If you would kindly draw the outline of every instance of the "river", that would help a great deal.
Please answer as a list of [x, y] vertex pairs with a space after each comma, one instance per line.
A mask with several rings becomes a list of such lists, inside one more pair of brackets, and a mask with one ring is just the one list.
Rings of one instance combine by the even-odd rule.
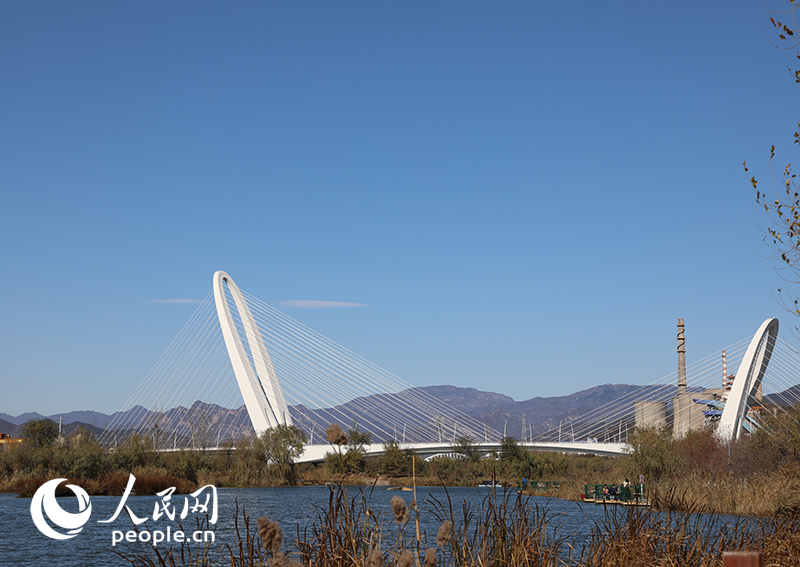
[[[80, 533], [67, 540], [54, 540], [42, 534], [31, 519], [31, 498], [19, 498], [12, 494], [0, 494], [0, 565], [49, 567], [120, 566], [129, 564], [112, 551], [130, 554], [140, 552], [146, 544], [125, 542], [124, 534], [133, 529], [132, 521], [124, 511], [111, 523], [99, 523], [111, 518], [120, 503], [121, 497], [91, 496], [91, 517]], [[284, 547], [294, 539], [298, 525], [301, 529], [317, 517], [320, 507], [327, 507], [330, 489], [324, 486], [275, 488], [221, 488], [217, 490], [218, 512], [213, 548], [219, 548], [226, 543], [234, 547], [238, 542], [234, 529], [235, 506], [243, 507], [251, 519], [251, 529], [255, 529], [255, 519], [263, 515], [279, 522], [284, 532]], [[594, 526], [603, 523], [607, 510], [602, 506], [552, 498], [533, 496], [530, 503], [546, 511], [550, 535], [557, 530], [559, 536], [581, 547]], [[486, 505], [491, 488], [417, 488], [422, 529], [433, 543], [440, 523], [434, 514], [435, 502], [452, 502], [457, 524], [462, 517], [461, 508], [466, 505], [477, 511]], [[157, 521], [153, 520], [155, 505], [161, 500], [156, 496], [129, 496], [126, 503], [137, 517], [149, 519], [146, 524], [151, 530], [168, 531], [172, 538], [180, 523], [190, 538], [200, 514], [191, 514], [191, 505], [184, 521], [178, 517], [186, 504], [184, 495], [174, 495], [170, 498], [177, 517], [171, 521], [165, 513]], [[372, 511], [395, 533], [390, 504], [391, 496], [402, 496], [410, 506], [413, 493], [389, 490], [385, 487], [346, 487], [350, 495], [363, 493]], [[71, 496], [57, 499], [59, 506], [69, 513], [78, 513], [78, 498]], [[161, 541], [158, 549], [165, 549], [170, 545]], [[212, 494], [208, 488], [200, 499]], [[623, 508], [608, 508], [623, 514]], [[503, 491], [497, 491], [497, 498], [503, 498]]]

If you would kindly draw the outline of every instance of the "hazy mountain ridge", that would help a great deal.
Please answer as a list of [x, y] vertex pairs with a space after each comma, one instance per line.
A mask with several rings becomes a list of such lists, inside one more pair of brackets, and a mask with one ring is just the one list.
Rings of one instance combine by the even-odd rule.
[[[413, 388], [432, 396], [460, 411], [501, 432], [505, 430], [510, 436], [521, 437], [523, 413], [527, 431], [535, 435], [556, 428], [562, 420], [566, 422], [607, 403], [638, 390], [649, 389], [641, 386], [622, 384], [605, 384], [564, 396], [537, 397], [522, 401], [517, 401], [504, 394], [448, 385], [441, 385]], [[60, 416], [64, 425], [77, 422], [93, 425], [97, 428], [104, 429], [111, 423], [115, 429], [135, 428], [153, 422], [153, 412], [139, 405], [127, 410], [109, 415], [92, 411], [77, 411], [46, 416], [33, 412], [12, 416], [0, 412], [0, 419], [15, 425], [14, 432], [29, 419], [48, 417], [57, 422]], [[193, 413], [201, 412], [216, 423], [234, 424], [239, 434], [253, 433], [244, 407], [231, 409], [195, 401], [190, 408], [179, 406], [166, 411], [160, 420], [164, 424], [173, 423], [186, 424]], [[313, 423], [323, 430], [327, 427], [328, 423], [324, 423], [304, 406], [290, 406], [290, 413], [297, 422], [309, 426]], [[354, 401], [325, 410], [330, 415], [358, 415]], [[369, 397], [390, 404], [395, 396], [403, 396], [399, 394], [377, 394]], [[0, 421], [0, 427], [10, 428]]]
[[[661, 385], [644, 386], [624, 384], [604, 384], [563, 396], [536, 397], [518, 402], [507, 395], [448, 385], [427, 386], [411, 389], [421, 391], [480, 421], [499, 431], [518, 438], [522, 437], [523, 414], [525, 422], [526, 436], [540, 434], [558, 428], [560, 423], [567, 426], [570, 422], [592, 410], [635, 393], [636, 400], [670, 400], [675, 394], [678, 388]], [[128, 410], [109, 415], [93, 411], [76, 411], [46, 416], [31, 411], [17, 416], [0, 413], [0, 432], [16, 435], [21, 425], [30, 419], [48, 417], [58, 422], [60, 416], [66, 433], [81, 425], [96, 433], [113, 423], [115, 429], [129, 429], [152, 423], [154, 412], [139, 405]], [[196, 401], [188, 408], [181, 406], [167, 410], [160, 419], [162, 424], [177, 423], [183, 429], [188, 428], [193, 415], [201, 414], [208, 419], [210, 424], [221, 424], [225, 427], [231, 427], [243, 436], [253, 432], [244, 406], [232, 409]], [[305, 406], [290, 406], [290, 412], [296, 421], [308, 426], [314, 423], [323, 430], [329, 425], [313, 415]], [[800, 384], [780, 393], [764, 396], [769, 401], [800, 401]], [[349, 415], [358, 407], [353, 401], [328, 409], [324, 412], [333, 415]], [[401, 394], [377, 394], [368, 397], [383, 403], [392, 403], [392, 399]]]
[[48, 418], [58, 422], [61, 417], [63, 425], [75, 422], [81, 422], [86, 424], [90, 424], [103, 429], [107, 426], [111, 416], [100, 412], [83, 410], [85, 411], [73, 411], [61, 414], [56, 414], [48, 416], [44, 416], [36, 412], [28, 412], [15, 416], [0, 412], [0, 420], [9, 422], [15, 425], [21, 425], [32, 419]]

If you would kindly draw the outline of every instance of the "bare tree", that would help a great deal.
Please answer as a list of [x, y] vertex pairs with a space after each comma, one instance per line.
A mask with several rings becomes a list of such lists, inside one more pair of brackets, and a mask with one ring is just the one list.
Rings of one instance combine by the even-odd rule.
[[[777, 271], [786, 282], [794, 284], [800, 283], [800, 186], [790, 164], [786, 165], [777, 178], [773, 166], [776, 147], [772, 145], [770, 152], [770, 171], [773, 190], [765, 194], [759, 187], [759, 183], [755, 176], [750, 177], [750, 181], [756, 193], [756, 200], [765, 210], [771, 221], [771, 225], [765, 231], [764, 240], [770, 248], [772, 257], [778, 261]], [[800, 5], [796, 0], [787, 0], [787, 10], [780, 13], [774, 11], [770, 20], [778, 34], [778, 47], [787, 50], [794, 50], [800, 43], [800, 33], [794, 16]], [[784, 308], [795, 315], [800, 316], [800, 296], [782, 287], [777, 289], [777, 299]], [[800, 121], [793, 135], [793, 142], [800, 145]], [[790, 69], [796, 83], [800, 84], [800, 68]], [[744, 166], [745, 172], [749, 174], [749, 170], [745, 161]], [[795, 326], [795, 335], [799, 334], [798, 326]], [[790, 23], [786, 24], [786, 17]]]

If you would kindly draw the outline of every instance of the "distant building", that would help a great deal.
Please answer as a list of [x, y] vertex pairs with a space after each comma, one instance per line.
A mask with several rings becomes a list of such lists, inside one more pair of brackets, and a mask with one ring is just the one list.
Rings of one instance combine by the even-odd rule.
[[11, 438], [8, 434], [0, 433], [0, 450], [8, 450], [11, 445], [21, 443], [25, 440], [21, 438]]

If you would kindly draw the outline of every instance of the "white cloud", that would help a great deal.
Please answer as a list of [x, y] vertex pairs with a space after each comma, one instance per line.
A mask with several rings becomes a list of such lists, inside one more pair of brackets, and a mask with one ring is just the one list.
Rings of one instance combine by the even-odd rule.
[[368, 306], [367, 304], [346, 302], [312, 300], [311, 300], [289, 300], [285, 301], [276, 302], [280, 305], [297, 308], [310, 309], [338, 308], [345, 307], [364, 307]]
[[194, 299], [160, 299], [156, 300], [152, 300], [148, 302], [155, 303], [181, 304], [191, 304], [202, 303], [204, 300]]

